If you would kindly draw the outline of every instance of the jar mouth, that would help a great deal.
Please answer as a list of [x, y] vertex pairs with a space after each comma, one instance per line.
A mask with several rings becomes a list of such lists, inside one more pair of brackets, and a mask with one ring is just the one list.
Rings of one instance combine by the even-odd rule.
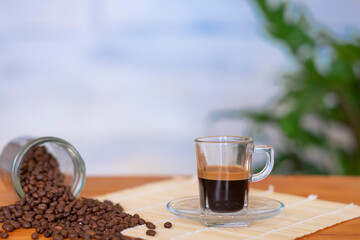
[[252, 138], [243, 136], [222, 135], [221, 135], [219, 136], [213, 136], [199, 137], [194, 140], [197, 143], [249, 143], [254, 141]]
[[16, 192], [20, 198], [25, 198], [25, 193], [22, 188], [20, 180], [20, 168], [23, 160], [29, 152], [32, 149], [37, 146], [47, 143], [51, 143], [59, 145], [69, 154], [72, 160], [74, 168], [74, 174], [70, 185], [71, 187], [71, 191], [76, 198], [80, 193], [85, 183], [85, 164], [81, 156], [77, 150], [68, 142], [62, 139], [54, 137], [40, 137], [42, 138], [37, 138], [25, 144], [16, 155], [12, 164], [11, 169], [11, 176], [12, 184]]

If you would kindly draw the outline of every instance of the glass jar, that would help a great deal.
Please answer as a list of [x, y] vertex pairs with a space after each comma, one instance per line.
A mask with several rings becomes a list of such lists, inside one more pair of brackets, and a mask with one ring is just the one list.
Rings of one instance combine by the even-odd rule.
[[61, 171], [65, 176], [65, 184], [71, 187], [72, 192], [75, 197], [79, 195], [85, 183], [85, 163], [77, 150], [68, 142], [62, 139], [54, 137], [42, 137], [38, 138], [32, 137], [19, 137], [9, 142], [4, 148], [0, 156], [0, 173], [2, 181], [9, 187], [14, 189], [20, 198], [24, 198], [25, 194], [21, 186], [20, 179], [20, 170], [22, 162], [25, 157], [32, 148], [39, 146], [44, 146], [48, 152], [54, 156], [58, 163]]

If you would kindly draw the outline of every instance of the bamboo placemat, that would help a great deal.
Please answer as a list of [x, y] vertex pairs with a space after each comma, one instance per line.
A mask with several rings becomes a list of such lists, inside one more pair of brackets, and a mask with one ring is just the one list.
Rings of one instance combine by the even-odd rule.
[[[98, 199], [103, 200], [107, 199], [121, 204], [124, 208], [126, 212], [133, 214], [137, 213], [146, 220], [153, 222], [156, 226], [156, 236], [152, 237], [145, 235], [147, 229], [144, 225], [125, 230], [124, 229], [123, 233], [131, 236], [157, 240], [164, 239], [168, 240], [183, 239], [208, 239], [206, 240], [228, 239], [292, 239], [310, 234], [319, 230], [353, 218], [360, 217], [360, 207], [353, 204], [346, 204], [322, 200], [318, 200], [316, 195], [311, 195], [304, 197], [274, 192], [273, 186], [266, 191], [255, 189], [250, 189], [250, 195], [257, 196], [264, 196], [281, 201], [285, 206], [284, 210], [278, 215], [272, 218], [252, 222], [249, 227], [229, 228], [206, 227], [199, 222], [177, 217], [168, 212], [166, 205], [171, 200], [187, 196], [198, 195], [198, 187], [197, 178], [179, 178], [181, 177], [149, 184], [97, 197]], [[163, 223], [168, 221], [172, 222], [173, 227], [169, 229], [163, 228]]]

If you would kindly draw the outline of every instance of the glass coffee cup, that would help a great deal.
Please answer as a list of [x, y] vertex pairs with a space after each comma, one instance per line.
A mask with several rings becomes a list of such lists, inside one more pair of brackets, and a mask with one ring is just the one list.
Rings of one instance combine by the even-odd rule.
[[[195, 144], [197, 164], [197, 169], [199, 182], [200, 208], [201, 213], [207, 215], [229, 215], [241, 213], [246, 211], [248, 204], [249, 183], [259, 181], [267, 177], [272, 170], [274, 162], [274, 151], [271, 146], [259, 145], [254, 145], [254, 141], [252, 138], [239, 136], [211, 136], [207, 137], [202, 137], [195, 139]], [[262, 171], [255, 174], [251, 174], [252, 158], [253, 153], [262, 153], [266, 155], [266, 164]]]

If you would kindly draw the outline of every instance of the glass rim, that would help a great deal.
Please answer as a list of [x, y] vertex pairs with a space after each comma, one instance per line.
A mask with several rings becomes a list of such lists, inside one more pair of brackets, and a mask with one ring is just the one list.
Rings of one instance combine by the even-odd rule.
[[197, 143], [249, 143], [254, 141], [252, 138], [244, 136], [225, 135], [219, 135], [215, 136], [211, 136], [199, 137], [194, 140]]

